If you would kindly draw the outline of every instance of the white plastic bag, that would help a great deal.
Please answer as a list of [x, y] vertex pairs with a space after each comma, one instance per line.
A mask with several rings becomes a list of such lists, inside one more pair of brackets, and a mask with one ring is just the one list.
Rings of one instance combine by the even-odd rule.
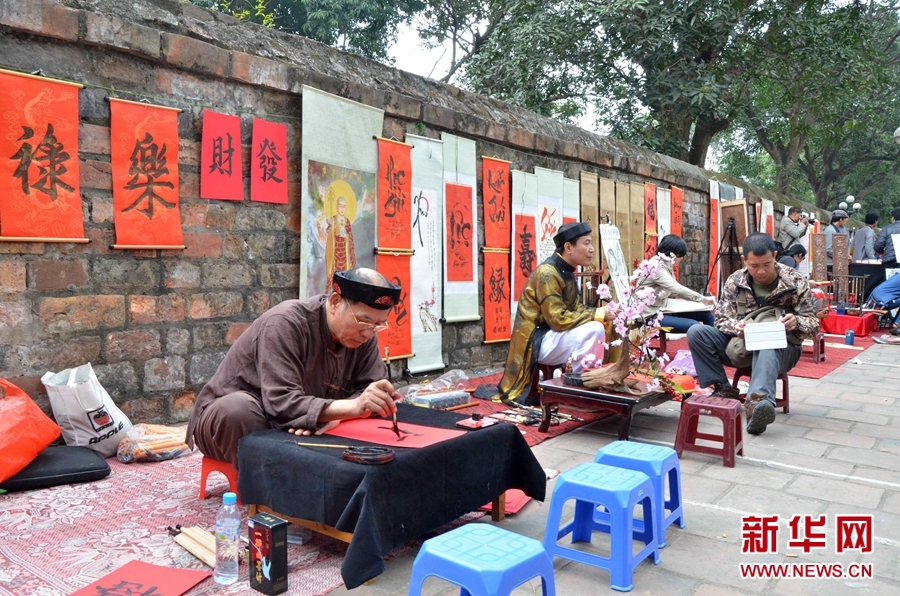
[[47, 391], [55, 419], [61, 428], [63, 437], [67, 445], [87, 447], [101, 453], [105, 458], [115, 454], [120, 441], [132, 427], [130, 420], [122, 413], [99, 382], [91, 364], [87, 364], [57, 373], [47, 372], [41, 380]]

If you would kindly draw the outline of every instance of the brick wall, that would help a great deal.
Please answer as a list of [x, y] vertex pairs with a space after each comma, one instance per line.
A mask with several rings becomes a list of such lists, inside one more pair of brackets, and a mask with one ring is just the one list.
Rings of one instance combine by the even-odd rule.
[[[557, 169], [577, 180], [582, 169], [621, 181], [646, 181], [685, 188], [684, 234], [691, 250], [682, 268], [688, 284], [699, 288], [705, 281], [707, 256], [708, 176], [698, 168], [498, 102], [338, 51], [301, 37], [289, 36], [171, 0], [141, 0], [125, 3], [109, 0], [0, 0], [0, 67], [81, 82], [79, 148], [84, 218], [89, 244], [0, 243], [0, 375], [21, 386], [49, 411], [40, 375], [92, 361], [103, 385], [134, 421], [183, 421], [189, 415], [195, 393], [210, 378], [229, 347], [257, 316], [280, 301], [297, 296], [300, 250], [300, 117], [302, 84], [385, 109], [384, 134], [402, 139], [408, 131], [438, 137], [443, 130], [476, 139], [478, 155], [493, 155], [512, 161], [514, 168], [530, 171], [535, 166]], [[180, 190], [185, 251], [113, 251], [108, 96], [178, 106]], [[289, 205], [199, 200], [199, 148], [203, 108], [240, 115], [244, 161], [247, 165], [253, 115], [288, 125]], [[445, 360], [451, 367], [478, 368], [505, 361], [507, 345], [484, 345], [480, 322], [445, 326], [443, 342]], [[766, 192], [748, 187], [747, 196]], [[404, 366], [394, 363], [395, 379]], [[479, 213], [479, 240], [484, 238]]]

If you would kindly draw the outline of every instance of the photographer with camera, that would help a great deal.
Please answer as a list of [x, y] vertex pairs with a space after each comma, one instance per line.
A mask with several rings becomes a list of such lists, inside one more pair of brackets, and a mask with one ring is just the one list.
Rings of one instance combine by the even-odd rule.
[[783, 256], [785, 251], [793, 245], [797, 244], [806, 233], [810, 223], [809, 218], [803, 214], [800, 208], [791, 206], [787, 215], [783, 217], [780, 223], [779, 232], [777, 242], [781, 247], [776, 247], [780, 256]]

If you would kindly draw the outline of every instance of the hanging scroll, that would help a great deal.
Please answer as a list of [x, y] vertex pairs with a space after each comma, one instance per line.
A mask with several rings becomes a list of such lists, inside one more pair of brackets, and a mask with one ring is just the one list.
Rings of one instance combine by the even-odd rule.
[[302, 229], [299, 295], [304, 298], [325, 292], [335, 271], [353, 266], [375, 268], [376, 193], [378, 165], [377, 147], [372, 138], [382, 134], [383, 111], [304, 86], [302, 112], [301, 209]]
[[644, 218], [644, 184], [633, 182], [630, 185], [630, 235], [629, 242], [630, 250], [626, 252], [629, 270], [633, 270], [639, 262], [643, 259], [645, 227]]
[[[671, 190], [671, 233], [683, 238], [683, 190], [673, 186]], [[680, 280], [680, 268], [676, 266], [674, 269], [676, 280]]]
[[553, 239], [562, 223], [563, 193], [563, 172], [535, 167], [534, 172], [537, 178], [538, 234], [538, 263], [542, 262], [554, 254], [556, 249]]
[[[626, 182], [617, 182], [615, 184], [615, 215], [612, 219], [612, 224], [618, 228], [620, 248], [626, 263], [630, 262], [629, 252], [631, 231], [630, 220], [631, 196], [631, 185]], [[606, 258], [606, 251], [604, 247], [604, 258]], [[603, 237], [601, 233], [601, 244], [603, 241]], [[609, 267], [608, 262], [605, 267]]]
[[509, 252], [505, 249], [496, 250], [484, 249], [484, 260], [483, 283], [485, 300], [484, 313], [485, 343], [489, 343], [509, 340], [511, 336], [509, 261]]
[[774, 202], [768, 199], [761, 199], [762, 211], [762, 217], [760, 229], [769, 236], [774, 238]]
[[580, 188], [579, 181], [565, 178], [563, 180], [563, 200], [562, 223], [572, 223], [580, 221]]
[[411, 145], [377, 137], [379, 167], [378, 182], [378, 200], [379, 208], [377, 244], [379, 248], [411, 248], [411, 229], [409, 225], [411, 214], [411, 187], [412, 181], [410, 155]]
[[33, 240], [56, 242], [85, 242], [82, 206], [79, 184], [78, 134], [79, 118], [78, 95], [79, 84], [0, 70], [0, 190], [0, 232], [4, 241]]
[[240, 126], [240, 117], [222, 114], [209, 110], [204, 110], [202, 128], [200, 179], [200, 198], [207, 199], [242, 201], [244, 197]]
[[475, 141], [443, 133], [444, 203], [444, 320], [451, 323], [480, 320], [479, 309], [479, 293], [477, 275], [477, 231], [475, 198], [476, 170]]
[[113, 247], [146, 249], [151, 248], [184, 249], [179, 202], [178, 131], [178, 109], [110, 98], [111, 121], [110, 130], [114, 219], [117, 244]]
[[528, 278], [537, 266], [538, 262], [537, 249], [537, 179], [535, 175], [519, 171], [512, 171], [512, 203], [513, 213], [512, 264], [510, 276], [512, 285], [511, 292], [511, 311], [514, 316], [517, 309], [519, 297], [527, 282]]
[[599, 180], [597, 174], [591, 172], [581, 171], [580, 176], [580, 185], [581, 221], [590, 225], [592, 243], [595, 249], [594, 255], [592, 259], [591, 269], [595, 271], [599, 271], [601, 261], [600, 256], [602, 252], [599, 237]]
[[389, 254], [379, 253], [376, 257], [376, 270], [383, 275], [391, 282], [401, 287], [400, 300], [390, 311], [388, 318], [388, 328], [377, 335], [380, 355], [385, 356], [385, 347], [389, 348], [390, 359], [405, 358], [412, 356], [410, 309], [410, 254]]
[[648, 259], [655, 255], [658, 241], [657, 234], [657, 196], [655, 184], [645, 183], [644, 188], [644, 241], [642, 253], [642, 259]]
[[485, 233], [485, 246], [495, 248], [510, 248], [511, 234], [510, 187], [510, 162], [494, 158], [482, 157], [482, 181], [483, 217]]
[[286, 151], [287, 145], [287, 127], [283, 124], [274, 123], [254, 117], [251, 147], [251, 176], [250, 197], [252, 201], [280, 204], [288, 204]]
[[414, 374], [443, 368], [441, 315], [443, 304], [442, 240], [443, 202], [443, 150], [441, 141], [407, 134], [406, 140], [413, 145], [411, 152], [412, 180], [412, 206], [411, 221], [413, 254], [410, 258], [411, 280], [409, 306], [411, 313], [411, 332], [413, 357], [407, 361], [407, 368]]
[[718, 254], [720, 247], [720, 241], [719, 222], [720, 218], [719, 205], [719, 189], [718, 182], [714, 181], [710, 181], [709, 222], [709, 251], [707, 292], [714, 296], [718, 296], [719, 279], [721, 274], [718, 265]]

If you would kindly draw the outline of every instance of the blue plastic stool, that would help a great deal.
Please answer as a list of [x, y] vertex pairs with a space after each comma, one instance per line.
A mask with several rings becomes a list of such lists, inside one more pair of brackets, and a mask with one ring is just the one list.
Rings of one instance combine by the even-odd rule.
[[[685, 527], [681, 490], [680, 463], [676, 451], [668, 447], [640, 443], [629, 441], [616, 441], [598, 450], [594, 462], [642, 472], [649, 477], [654, 487], [656, 504], [657, 540], [660, 548], [665, 547], [665, 531], [668, 526], [677, 521], [682, 529]], [[665, 496], [666, 480], [668, 478], [669, 500]], [[667, 517], [666, 511], [670, 512]]]
[[[655, 490], [649, 478], [645, 473], [594, 463], [585, 463], [561, 474], [553, 491], [544, 539], [544, 548], [550, 556], [558, 556], [608, 570], [610, 574], [610, 585], [614, 590], [629, 591], [633, 588], [633, 569], [652, 553], [655, 565], [660, 563], [659, 548], [655, 534]], [[560, 539], [571, 533], [573, 542], [591, 542], [593, 530], [610, 533], [610, 558], [587, 553], [557, 544]], [[560, 528], [563, 507], [569, 499], [575, 499], [574, 521]], [[632, 511], [639, 502], [642, 506], [643, 520], [650, 520], [636, 529]], [[604, 506], [608, 519], [605, 523], [595, 521], [594, 514], [597, 506]], [[642, 541], [645, 545], [636, 555], [632, 555], [634, 539]]]
[[461, 587], [460, 596], [508, 596], [518, 586], [536, 577], [542, 577], [543, 596], [555, 596], [554, 571], [552, 561], [539, 541], [488, 524], [471, 523], [425, 541], [414, 562], [407, 596], [420, 596], [424, 580], [429, 576], [434, 576]]

